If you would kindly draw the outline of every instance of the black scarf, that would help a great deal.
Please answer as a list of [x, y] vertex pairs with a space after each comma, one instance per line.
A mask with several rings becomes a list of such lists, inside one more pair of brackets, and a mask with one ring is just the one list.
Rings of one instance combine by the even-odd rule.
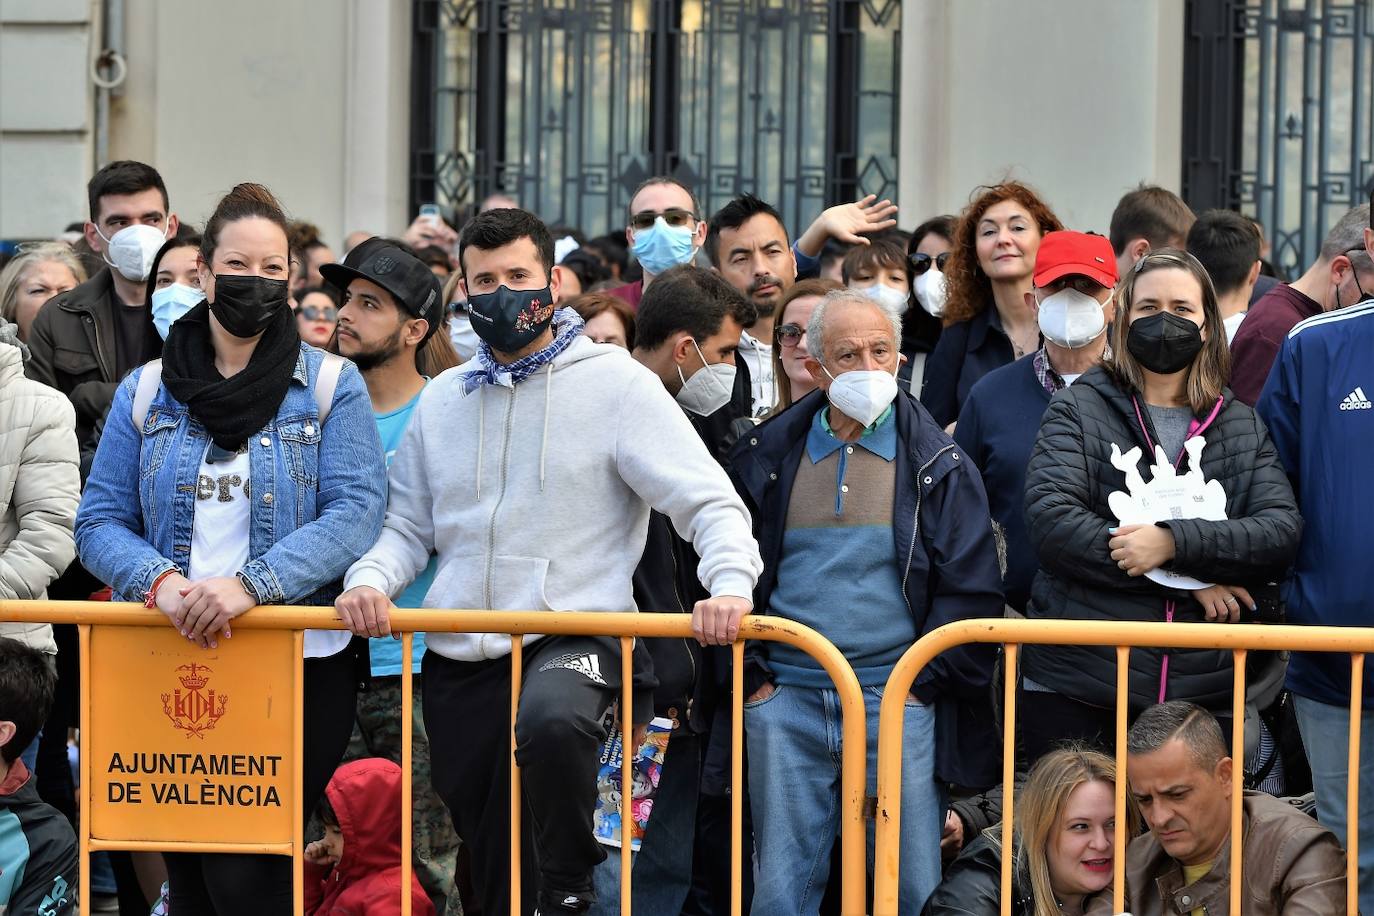
[[282, 308], [261, 337], [244, 369], [226, 380], [215, 367], [208, 302], [201, 301], [171, 326], [163, 352], [163, 382], [170, 393], [188, 407], [190, 414], [204, 425], [217, 446], [236, 452], [250, 436], [266, 427], [276, 414], [287, 393], [300, 352], [300, 341], [294, 316], [288, 308]]

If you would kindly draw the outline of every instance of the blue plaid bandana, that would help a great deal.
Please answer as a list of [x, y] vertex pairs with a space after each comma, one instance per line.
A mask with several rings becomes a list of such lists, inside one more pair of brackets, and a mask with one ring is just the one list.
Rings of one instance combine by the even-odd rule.
[[566, 307], [556, 310], [552, 323], [555, 333], [555, 339], [549, 346], [522, 358], [507, 366], [497, 363], [488, 344], [484, 341], [480, 342], [475, 353], [479, 367], [463, 373], [464, 395], [470, 394], [483, 384], [500, 385], [507, 384], [512, 387], [529, 377], [564, 351], [583, 330], [585, 323], [575, 310]]

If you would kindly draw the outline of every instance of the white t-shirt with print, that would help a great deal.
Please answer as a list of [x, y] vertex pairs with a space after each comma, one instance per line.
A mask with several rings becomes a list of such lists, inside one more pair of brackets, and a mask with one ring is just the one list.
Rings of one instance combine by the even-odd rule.
[[[203, 459], [198, 473], [193, 520], [192, 545], [187, 576], [192, 582], [217, 577], [234, 577], [249, 561], [252, 500], [254, 493], [250, 478], [250, 460], [246, 445], [232, 460], [212, 464]], [[303, 655], [307, 658], [332, 656], [347, 646], [350, 636], [346, 631], [306, 630], [304, 637]]]

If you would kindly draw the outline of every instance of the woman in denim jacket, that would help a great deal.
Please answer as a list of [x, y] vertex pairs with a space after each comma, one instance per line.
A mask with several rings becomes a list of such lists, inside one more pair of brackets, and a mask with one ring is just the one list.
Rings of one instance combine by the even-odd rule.
[[[384, 461], [366, 388], [352, 364], [343, 364], [326, 411], [317, 406], [316, 388], [327, 356], [300, 342], [286, 296], [289, 256], [284, 214], [269, 190], [242, 183], [221, 201], [206, 227], [198, 266], [207, 298], [173, 325], [164, 350], [159, 387], [148, 403], [138, 384], [157, 364], [133, 372], [118, 388], [78, 514], [77, 541], [82, 562], [124, 601], [152, 600], [191, 641], [212, 649], [231, 636], [232, 620], [259, 604], [332, 604], [342, 575], [379, 537], [387, 497]], [[304, 641], [305, 743], [303, 809], [312, 811], [345, 749], [354, 717], [356, 682], [348, 632], [307, 630]], [[278, 856], [167, 854], [172, 909], [179, 914], [290, 914], [292, 861]]]

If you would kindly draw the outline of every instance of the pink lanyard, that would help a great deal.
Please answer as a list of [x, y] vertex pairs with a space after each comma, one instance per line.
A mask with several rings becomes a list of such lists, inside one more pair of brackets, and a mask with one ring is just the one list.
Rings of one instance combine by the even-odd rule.
[[[1190, 423], [1185, 442], [1209, 427], [1218, 415], [1223, 403], [1223, 398], [1218, 397], [1213, 409], [1205, 421], [1199, 422], [1195, 417]], [[1158, 698], [1157, 703], [1165, 703], [1170, 655], [1166, 650], [1162, 658]], [[1136, 396], [1132, 395], [1132, 403], [1136, 413], [1137, 420], [1152, 455], [1155, 447]], [[1165, 600], [1165, 613], [1166, 623], [1173, 622], [1176, 610], [1176, 602], [1170, 598]], [[1186, 452], [1186, 445], [1174, 459], [1174, 468], [1178, 468]]]

